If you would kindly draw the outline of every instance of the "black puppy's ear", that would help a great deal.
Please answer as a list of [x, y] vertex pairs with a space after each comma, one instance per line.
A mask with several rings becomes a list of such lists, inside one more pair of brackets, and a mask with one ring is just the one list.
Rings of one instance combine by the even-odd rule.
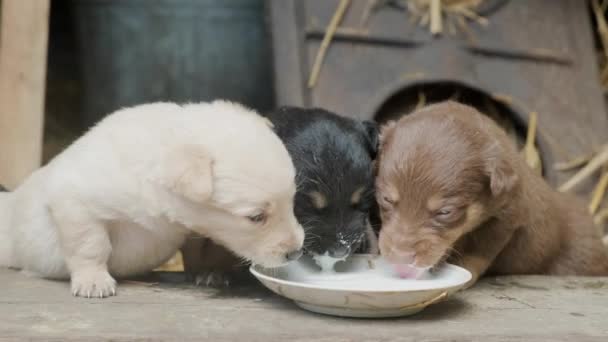
[[363, 121], [362, 123], [364, 130], [365, 135], [368, 145], [368, 150], [372, 158], [375, 159], [378, 151], [379, 145], [379, 129], [377, 123], [373, 121]]

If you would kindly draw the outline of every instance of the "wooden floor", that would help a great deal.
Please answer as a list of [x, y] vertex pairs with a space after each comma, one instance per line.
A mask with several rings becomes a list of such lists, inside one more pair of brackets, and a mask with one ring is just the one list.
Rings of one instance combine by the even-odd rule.
[[222, 291], [198, 288], [188, 285], [181, 276], [161, 274], [145, 281], [158, 283], [143, 284], [121, 283], [118, 296], [103, 300], [74, 298], [68, 293], [68, 283], [31, 278], [10, 270], [0, 270], [0, 340], [22, 340], [26, 338], [44, 340], [124, 340], [293, 341], [471, 341], [608, 341], [608, 278], [503, 277], [486, 279], [475, 287], [409, 318], [380, 320], [346, 319], [319, 315], [300, 310], [291, 303], [270, 293], [254, 283]]

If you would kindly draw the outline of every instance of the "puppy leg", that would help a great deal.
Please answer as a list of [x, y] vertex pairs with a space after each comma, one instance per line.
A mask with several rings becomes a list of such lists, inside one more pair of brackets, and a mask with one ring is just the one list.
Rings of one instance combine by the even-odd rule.
[[204, 247], [208, 240], [208, 239], [196, 234], [188, 236], [184, 244], [181, 248], [182, 258], [183, 256], [184, 271], [189, 274], [193, 275], [199, 272], [203, 267], [203, 251]]
[[372, 254], [373, 255], [379, 255], [380, 253], [379, 251], [378, 238], [371, 225], [369, 221], [368, 220], [365, 233], [369, 245], [368, 246], [368, 253]]
[[157, 182], [172, 192], [185, 197], [190, 200], [199, 203], [206, 200], [211, 196], [212, 190], [212, 159], [204, 149], [199, 146], [182, 146], [169, 152], [161, 163], [153, 176]]
[[182, 249], [182, 254], [184, 258], [184, 270], [192, 276], [196, 285], [214, 287], [229, 286], [235, 272], [241, 268], [239, 259], [232, 253], [223, 247], [214, 243], [209, 239], [196, 236], [188, 238]]
[[107, 264], [112, 248], [108, 233], [102, 223], [96, 220], [89, 215], [84, 207], [73, 201], [65, 201], [51, 204], [51, 213], [59, 232], [59, 239], [70, 274], [71, 280], [71, 291], [74, 296], [102, 298], [116, 294], [116, 282], [109, 274]]
[[468, 288], [475, 284], [480, 277], [485, 273], [492, 264], [496, 258], [508, 243], [513, 235], [514, 230], [498, 220], [492, 220], [473, 232], [465, 242], [461, 260], [457, 263], [472, 273], [472, 279], [464, 287]]

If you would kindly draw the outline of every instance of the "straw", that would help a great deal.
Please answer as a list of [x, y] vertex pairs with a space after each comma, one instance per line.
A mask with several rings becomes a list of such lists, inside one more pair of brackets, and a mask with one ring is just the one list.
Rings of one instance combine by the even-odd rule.
[[542, 174], [542, 165], [539, 152], [535, 145], [537, 125], [537, 121], [538, 113], [533, 111], [530, 114], [528, 126], [527, 136], [525, 145], [522, 151], [526, 162], [530, 167], [533, 170], [540, 175]]
[[[408, 12], [413, 16], [413, 21], [417, 21], [422, 26], [428, 26], [430, 31], [434, 36], [443, 33], [445, 24], [442, 22], [447, 19], [448, 28], [460, 28], [467, 36], [470, 39], [471, 32], [466, 25], [466, 21], [473, 21], [483, 26], [488, 26], [488, 20], [476, 13], [476, 10], [484, 0], [406, 0]], [[456, 26], [449, 26], [453, 19], [458, 25]]]
[[567, 171], [581, 167], [588, 163], [593, 157], [596, 154], [594, 153], [589, 153], [575, 157], [567, 161], [554, 163], [554, 169], [557, 171]]
[[316, 85], [321, 69], [328, 48], [331, 42], [332, 38], [346, 11], [350, 3], [350, 0], [341, 0], [327, 28], [326, 32], [316, 56], [309, 79], [308, 83], [308, 87], [312, 88]]
[[578, 172], [571, 178], [561, 186], [559, 187], [559, 191], [566, 192], [572, 189], [584, 180], [590, 176], [596, 171], [600, 169], [604, 164], [608, 163], [608, 143], [602, 147], [602, 148], [598, 154], [590, 160], [588, 164]]
[[604, 197], [608, 186], [608, 168], [602, 174], [599, 181], [594, 189], [592, 197], [589, 206], [589, 210], [590, 214], [595, 214], [599, 208]]

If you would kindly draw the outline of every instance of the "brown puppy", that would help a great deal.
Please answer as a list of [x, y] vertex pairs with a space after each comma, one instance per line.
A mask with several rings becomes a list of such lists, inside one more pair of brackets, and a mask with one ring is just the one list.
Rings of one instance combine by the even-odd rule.
[[382, 227], [379, 243], [380, 251], [404, 277], [413, 277], [447, 259], [464, 267], [473, 273], [471, 285], [484, 273], [505, 274], [602, 275], [608, 275], [608, 255], [590, 217], [574, 198], [554, 191], [526, 165], [505, 133], [490, 119], [470, 107], [453, 102], [445, 102], [426, 107], [385, 126], [382, 132], [377, 181], [377, 198], [381, 208]]

